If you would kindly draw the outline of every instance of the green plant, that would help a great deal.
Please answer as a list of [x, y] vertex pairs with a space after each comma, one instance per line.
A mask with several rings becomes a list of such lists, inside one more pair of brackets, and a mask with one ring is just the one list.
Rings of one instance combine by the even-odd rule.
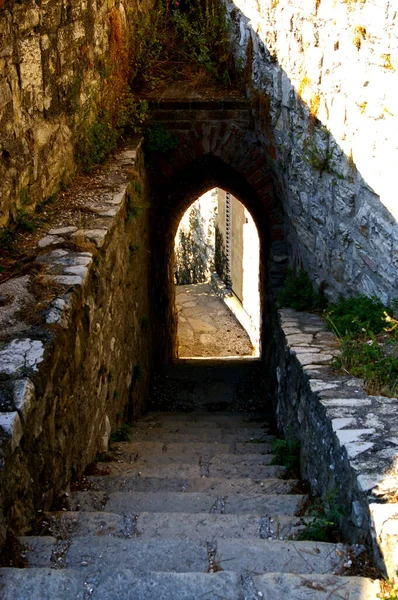
[[359, 296], [347, 298], [342, 298], [330, 307], [325, 316], [330, 328], [340, 337], [345, 336], [355, 336], [369, 331], [375, 334], [380, 333], [385, 327], [385, 319], [384, 312], [386, 311], [392, 315], [392, 310], [384, 305], [377, 297], [368, 297], [364, 295]]
[[280, 306], [293, 308], [300, 311], [305, 310], [322, 309], [326, 307], [327, 301], [322, 288], [317, 291], [315, 291], [312, 283], [306, 271], [301, 270], [296, 273], [292, 270], [288, 269], [285, 281], [284, 289], [279, 294], [277, 300]]
[[306, 540], [324, 542], [337, 542], [341, 541], [341, 537], [339, 524], [344, 515], [342, 507], [337, 504], [335, 494], [329, 494], [326, 499], [314, 498], [304, 517], [302, 519], [305, 527], [298, 534], [296, 539], [301, 540]]
[[126, 423], [122, 425], [112, 434], [110, 438], [111, 442], [130, 442], [131, 440], [131, 426]]
[[328, 146], [318, 146], [313, 139], [312, 140], [305, 153], [305, 159], [310, 166], [321, 173], [325, 172], [334, 173], [334, 167], [332, 162], [333, 152]]
[[148, 154], [155, 153], [165, 155], [174, 151], [177, 147], [179, 142], [178, 137], [175, 133], [167, 131], [162, 122], [156, 122], [150, 126], [149, 126], [145, 134], [144, 143], [144, 148]]
[[290, 471], [299, 471], [300, 457], [300, 443], [299, 441], [284, 439], [276, 439], [273, 444], [272, 451], [275, 456], [273, 459], [271, 464], [279, 465], [282, 464]]
[[386, 343], [396, 346], [396, 320], [392, 317], [394, 306], [387, 307], [377, 298], [360, 295], [356, 297], [341, 299], [327, 311], [326, 318], [330, 328], [341, 340], [341, 354], [334, 359], [334, 366], [364, 380], [366, 389], [368, 393], [394, 397], [398, 392], [398, 358], [392, 353], [386, 352]]
[[136, 363], [133, 370], [133, 382], [136, 382], [141, 380], [143, 376], [143, 369], [140, 363]]
[[141, 244], [130, 244], [129, 247], [129, 260], [131, 261], [134, 257], [138, 253], [141, 248]]

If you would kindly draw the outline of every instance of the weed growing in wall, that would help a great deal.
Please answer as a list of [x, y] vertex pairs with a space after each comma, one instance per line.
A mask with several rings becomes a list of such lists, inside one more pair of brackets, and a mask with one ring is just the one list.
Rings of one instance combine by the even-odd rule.
[[147, 155], [154, 154], [159, 154], [166, 155], [172, 152], [177, 148], [179, 141], [178, 136], [174, 133], [167, 130], [162, 122], [157, 122], [150, 126], [149, 126], [145, 134], [144, 143], [144, 147]]
[[85, 172], [91, 172], [97, 165], [102, 163], [111, 152], [115, 150], [120, 139], [126, 134], [137, 131], [146, 119], [148, 106], [146, 101], [136, 101], [129, 84], [131, 77], [128, 41], [127, 36], [123, 29], [119, 12], [116, 8], [111, 12], [110, 21], [109, 46], [109, 61], [103, 70], [100, 84], [83, 106], [80, 105], [78, 90], [81, 84], [77, 81], [74, 88], [76, 92], [72, 100], [75, 113], [75, 127], [76, 135], [75, 154], [78, 165]]
[[398, 359], [397, 344], [398, 322], [392, 317], [393, 307], [387, 307], [377, 298], [370, 298], [362, 295], [357, 297], [342, 299], [337, 303], [329, 308], [325, 315], [329, 326], [341, 340], [341, 355], [334, 360], [335, 367], [351, 374], [364, 380], [366, 389], [368, 393], [394, 397], [398, 392]]
[[131, 440], [131, 426], [126, 423], [122, 425], [111, 435], [110, 440], [112, 442], [130, 442]]
[[296, 539], [301, 540], [306, 540], [324, 542], [331, 542], [336, 543], [341, 541], [341, 537], [339, 524], [344, 515], [343, 509], [338, 505], [334, 494], [329, 494], [325, 500], [318, 498], [314, 498], [303, 519], [304, 529], [300, 531]]
[[299, 441], [284, 439], [276, 439], [273, 444], [272, 452], [275, 456], [273, 459], [271, 464], [278, 465], [284, 465], [290, 473], [299, 474], [300, 458], [300, 443]]

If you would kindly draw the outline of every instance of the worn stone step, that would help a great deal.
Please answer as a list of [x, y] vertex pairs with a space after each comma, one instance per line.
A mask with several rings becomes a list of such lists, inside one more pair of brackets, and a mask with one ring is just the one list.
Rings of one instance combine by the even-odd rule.
[[9, 569], [0, 570], [0, 586], [3, 600], [27, 600], [31, 598], [35, 600], [136, 600], [191, 600], [195, 599], [208, 600], [241, 600], [242, 596], [241, 578], [236, 574], [228, 572], [223, 573], [150, 573], [137, 576], [133, 569], [108, 569], [102, 572], [90, 574], [72, 569], [59, 570], [49, 569]]
[[222, 512], [226, 514], [237, 514], [244, 513], [289, 515], [294, 516], [301, 507], [306, 496], [302, 495], [265, 495], [261, 493], [219, 495], [214, 492], [191, 493], [171, 492], [117, 492], [109, 494], [88, 491], [75, 493], [69, 500], [69, 505], [71, 510], [95, 511], [100, 510], [107, 512], [120, 514], [148, 512], [172, 512], [201, 513]]
[[174, 456], [166, 451], [156, 455], [138, 454], [120, 451], [115, 454], [116, 464], [127, 463], [135, 466], [139, 469], [146, 466], [154, 466], [178, 464], [191, 465], [198, 465], [223, 466], [236, 467], [238, 470], [244, 468], [252, 468], [271, 465], [275, 458], [273, 454], [243, 454], [223, 453], [219, 452], [215, 454], [204, 452], [185, 453], [182, 458], [176, 454]]
[[203, 477], [190, 478], [176, 477], [163, 478], [151, 477], [130, 477], [122, 475], [118, 476], [87, 476], [87, 482], [94, 491], [104, 491], [110, 493], [116, 491], [130, 491], [153, 492], [161, 491], [190, 492], [200, 492], [213, 491], [219, 495], [231, 493], [280, 494], [292, 493], [300, 484], [299, 480], [283, 480], [275, 478], [268, 478], [252, 480], [248, 478], [239, 478], [231, 480], [221, 478]]
[[130, 443], [126, 442], [114, 443], [110, 455], [124, 462], [132, 462], [137, 458], [141, 458], [150, 459], [155, 456], [170, 457], [168, 458], [179, 459], [179, 462], [195, 462], [200, 455], [215, 456], [219, 453], [225, 454], [229, 453], [234, 454], [269, 454], [272, 450], [272, 443], [252, 443], [248, 442], [244, 443], [228, 444], [200, 443], [173, 443], [149, 442], [144, 441], [142, 442]]
[[142, 513], [138, 516], [137, 523], [138, 535], [143, 539], [162, 537], [170, 537], [188, 540], [211, 540], [219, 538], [260, 539], [264, 536], [276, 539], [287, 539], [295, 536], [302, 526], [299, 518], [286, 516], [276, 516], [271, 519], [255, 514], [200, 514], [178, 513]]
[[110, 569], [91, 575], [83, 570], [67, 569], [60, 570], [50, 569], [16, 569], [9, 568], [0, 570], [0, 587], [3, 600], [26, 600], [30, 598], [37, 600], [84, 600], [88, 598], [95, 600], [141, 600], [145, 599], [168, 600], [236, 600], [260, 598], [267, 600], [285, 599], [304, 600], [375, 600], [381, 592], [379, 582], [357, 577], [340, 577], [332, 575], [297, 575], [274, 573], [251, 577], [247, 575], [243, 576], [227, 571], [215, 573], [151, 573], [138, 575], [133, 569]]
[[[83, 568], [84, 570], [114, 568], [130, 568], [137, 572], [206, 572], [208, 568], [208, 551], [206, 541], [182, 540], [171, 539], [143, 540], [138, 538], [124, 537], [123, 532], [123, 526], [114, 519], [109, 519], [110, 526], [101, 529], [100, 521], [97, 521], [97, 527], [94, 527], [94, 518], [85, 522], [89, 524], [86, 530], [82, 521], [80, 529], [77, 521], [73, 518], [76, 533], [83, 535], [64, 540], [57, 541], [54, 537], [19, 538], [25, 549], [25, 554], [29, 567], [57, 567], [57, 561], [60, 556], [62, 561], [58, 568]], [[114, 528], [118, 533], [118, 537], [109, 533]]]
[[276, 436], [265, 433], [263, 429], [259, 428], [214, 429], [198, 429], [186, 427], [182, 428], [180, 427], [174, 428], [160, 427], [151, 429], [133, 428], [131, 432], [131, 442], [146, 441], [150, 441], [166, 443], [171, 443], [175, 442], [180, 443], [207, 443], [211, 442], [221, 444], [225, 444], [240, 442], [273, 442]]
[[248, 513], [242, 514], [223, 514], [162, 512], [143, 512], [138, 514], [131, 511], [122, 515], [118, 515], [106, 512], [65, 511], [59, 515], [54, 515], [54, 522], [47, 524], [53, 536], [66, 538], [77, 535], [82, 536], [110, 536], [114, 535], [126, 537], [136, 536], [141, 539], [172, 538], [187, 540], [202, 540], [207, 541], [218, 538], [257, 539], [287, 539], [294, 538], [298, 531], [302, 528], [301, 519], [297, 517], [278, 515], [265, 515]]
[[209, 428], [232, 430], [237, 428], [254, 429], [263, 428], [269, 430], [274, 430], [273, 423], [267, 418], [258, 418], [255, 420], [251, 420], [249, 414], [244, 417], [230, 416], [217, 416], [213, 417], [211, 413], [206, 414], [167, 413], [154, 413], [141, 418], [133, 425], [133, 428], [144, 428], [151, 427], [155, 428], [164, 427], [170, 427], [174, 428], [183, 427], [188, 427], [196, 429]]
[[[273, 600], [279, 599], [310, 600], [376, 600], [380, 597], [381, 589], [379, 581], [358, 577], [341, 577], [331, 574], [312, 574], [304, 575], [272, 573], [252, 577], [253, 588], [258, 594], [252, 598], [260, 598], [259, 592], [263, 594], [262, 598]], [[250, 581], [246, 582], [246, 588], [250, 590]]]
[[[209, 461], [202, 461], [202, 465], [182, 463], [176, 461], [166, 464], [152, 464], [141, 461], [133, 463], [116, 462], [106, 463], [97, 466], [97, 474], [114, 475], [122, 475], [126, 477], [186, 478], [208, 477], [229, 479], [234, 478], [242, 478], [261, 479], [274, 478], [283, 477], [286, 473], [286, 468], [278, 465], [270, 465], [262, 464], [265, 460], [259, 464], [254, 461], [243, 461], [237, 464], [219, 464], [216, 458]], [[269, 458], [265, 454], [264, 459]]]
[[[322, 574], [338, 572], [342, 569], [344, 564], [349, 559], [347, 547], [342, 544], [334, 544], [321, 542], [285, 540], [253, 539], [250, 543], [243, 539], [218, 539], [215, 557], [216, 562], [222, 568], [236, 572], [246, 572], [254, 575], [271, 572], [292, 573], [318, 573]], [[271, 529], [275, 529], [274, 524], [270, 523]]]
[[149, 422], [155, 419], [158, 420], [189, 421], [199, 422], [202, 421], [217, 423], [224, 427], [235, 427], [246, 426], [247, 424], [259, 427], [265, 424], [266, 426], [274, 423], [274, 418], [272, 414], [268, 413], [255, 413], [233, 412], [229, 413], [221, 412], [196, 411], [187, 413], [185, 412], [169, 412], [151, 411], [144, 416], [140, 417], [139, 422]]
[[[183, 540], [170, 537], [147, 540], [139, 537], [123, 537], [123, 530], [119, 529], [119, 537], [109, 535], [109, 529], [100, 529], [100, 520], [94, 528], [95, 519], [91, 518], [86, 521], [86, 535], [78, 535], [85, 532], [83, 522], [81, 529], [75, 528], [76, 536], [58, 541], [53, 537], [19, 538], [26, 549], [25, 554], [29, 567], [84, 568], [90, 571], [108, 568], [131, 568], [138, 572], [206, 572], [209, 565], [209, 550], [213, 551], [212, 560], [216, 569], [232, 571], [237, 573], [257, 575], [273, 572], [303, 574], [307, 573], [328, 574], [340, 572], [349, 558], [349, 548], [341, 544], [335, 544], [315, 542], [299, 542], [287, 540], [212, 538]], [[117, 527], [115, 519], [112, 523]]]

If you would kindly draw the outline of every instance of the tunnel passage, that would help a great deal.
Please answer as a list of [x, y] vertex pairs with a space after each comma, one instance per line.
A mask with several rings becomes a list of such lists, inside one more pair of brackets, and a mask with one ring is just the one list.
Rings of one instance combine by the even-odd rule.
[[174, 256], [174, 237], [183, 214], [196, 198], [214, 187], [219, 187], [232, 194], [250, 211], [258, 230], [260, 243], [260, 280], [262, 356], [266, 362], [269, 354], [270, 326], [270, 311], [274, 294], [283, 280], [287, 259], [284, 231], [284, 213], [275, 191], [270, 157], [259, 143], [252, 129], [247, 104], [242, 102], [230, 103], [216, 101], [212, 102], [163, 102], [153, 114], [157, 121], [161, 121], [179, 137], [177, 147], [166, 154], [155, 153], [147, 154], [151, 204], [152, 244], [152, 290], [154, 303], [157, 307], [154, 326], [157, 333], [157, 346], [154, 350], [156, 363], [160, 364], [176, 358], [177, 315], [175, 311], [173, 274]]

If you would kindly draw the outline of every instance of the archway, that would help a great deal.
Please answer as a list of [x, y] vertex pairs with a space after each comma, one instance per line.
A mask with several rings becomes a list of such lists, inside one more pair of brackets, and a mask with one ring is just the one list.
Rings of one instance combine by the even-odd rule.
[[197, 199], [188, 209], [180, 222], [175, 240], [175, 264], [176, 304], [178, 316], [178, 358], [240, 358], [259, 357], [260, 306], [259, 285], [259, 240], [256, 226], [249, 212], [239, 200], [221, 188], [214, 188]]
[[163, 158], [152, 162], [150, 172], [152, 214], [153, 264], [153, 300], [156, 307], [154, 324], [158, 341], [155, 356], [158, 364], [173, 360], [177, 355], [177, 317], [175, 309], [174, 274], [174, 238], [180, 221], [184, 213], [194, 200], [205, 192], [215, 187], [221, 188], [238, 198], [251, 213], [256, 224], [259, 236], [260, 253], [259, 268], [260, 278], [259, 283], [261, 303], [261, 322], [262, 358], [268, 363], [270, 332], [270, 306], [273, 284], [282, 272], [284, 266], [272, 260], [271, 250], [274, 243], [283, 244], [283, 214], [275, 198], [271, 176], [264, 156], [262, 175], [258, 176], [259, 190], [238, 170], [213, 154], [208, 153], [193, 157], [191, 152], [191, 161], [179, 161], [176, 155], [170, 162]]

